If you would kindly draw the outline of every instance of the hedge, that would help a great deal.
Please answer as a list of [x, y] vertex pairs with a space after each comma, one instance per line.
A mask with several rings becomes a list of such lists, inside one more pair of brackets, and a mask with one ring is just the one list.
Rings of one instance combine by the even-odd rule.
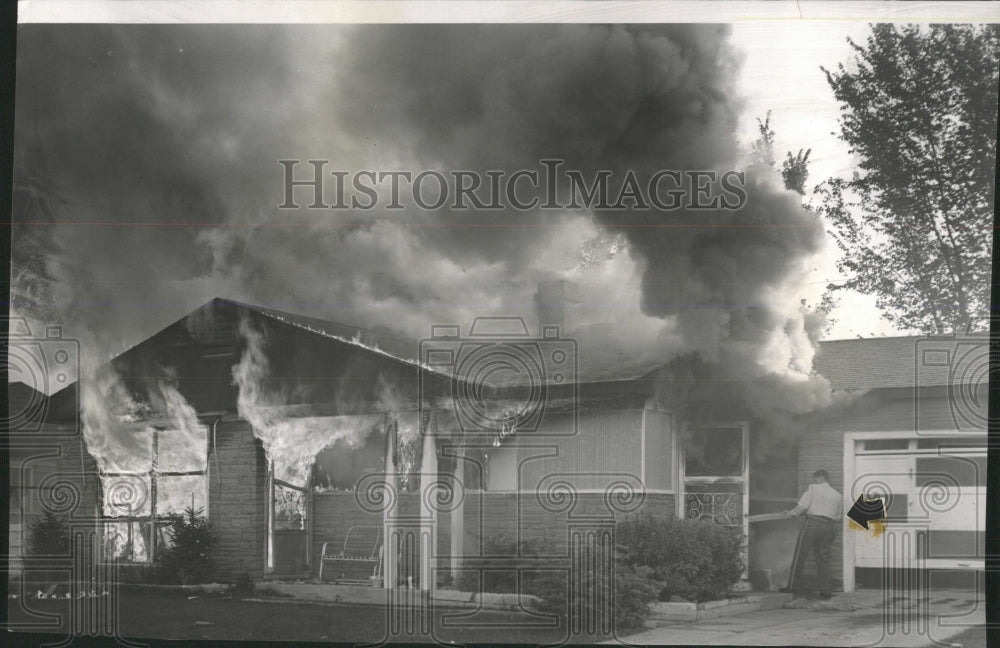
[[659, 599], [665, 601], [677, 596], [692, 602], [700, 602], [726, 598], [744, 571], [743, 536], [737, 530], [705, 520], [680, 520], [672, 518], [657, 518], [645, 515], [620, 522], [617, 528], [617, 546], [622, 549], [624, 563], [633, 567], [648, 566], [653, 579], [661, 583]]

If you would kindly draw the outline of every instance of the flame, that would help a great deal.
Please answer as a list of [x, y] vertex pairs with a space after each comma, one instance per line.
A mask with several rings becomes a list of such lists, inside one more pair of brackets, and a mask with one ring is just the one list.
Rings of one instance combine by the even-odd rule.
[[263, 332], [252, 325], [248, 315], [242, 312], [238, 329], [246, 344], [241, 360], [233, 367], [233, 379], [238, 388], [237, 408], [240, 416], [250, 423], [255, 436], [262, 441], [268, 460], [273, 463], [275, 478], [297, 485], [306, 485], [316, 455], [325, 448], [340, 441], [353, 448], [360, 447], [368, 433], [382, 419], [382, 415], [289, 417], [281, 414], [280, 406], [285, 405], [286, 395], [268, 389], [265, 384], [269, 371], [269, 363], [265, 350], [267, 340]]
[[171, 424], [171, 428], [160, 432], [158, 439], [158, 469], [168, 471], [184, 471], [205, 470], [207, 461], [207, 440], [208, 428], [199, 421], [195, 410], [172, 384], [161, 380], [156, 382], [150, 390], [151, 399], [155, 409], [166, 414]]
[[108, 364], [86, 373], [80, 383], [81, 415], [84, 437], [88, 450], [97, 462], [99, 470], [117, 472], [148, 470], [150, 458], [151, 429], [135, 424], [149, 416], [149, 408], [147, 404], [137, 402], [131, 395], [115, 370]]
[[[149, 402], [136, 401], [112, 365], [108, 364], [86, 374], [81, 382], [81, 418], [87, 449], [97, 462], [105, 499], [104, 514], [112, 516], [149, 514], [151, 510], [150, 478], [146, 473], [124, 477], [107, 474], [126, 472], [147, 473], [153, 466], [153, 435], [157, 433], [156, 468], [161, 471], [179, 472], [205, 470], [207, 462], [207, 428], [198, 420], [196, 412], [175, 386], [176, 375], [169, 369], [164, 378], [148, 382]], [[156, 496], [157, 514], [178, 513], [190, 505], [203, 509], [207, 495], [203, 476], [159, 476]], [[149, 421], [155, 414], [164, 415], [169, 422], [168, 428], [156, 432]]]

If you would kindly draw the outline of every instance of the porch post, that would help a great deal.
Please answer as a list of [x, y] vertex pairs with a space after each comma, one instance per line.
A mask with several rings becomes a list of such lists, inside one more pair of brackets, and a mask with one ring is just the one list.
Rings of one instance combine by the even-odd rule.
[[274, 480], [274, 461], [268, 463], [267, 480], [267, 541], [266, 550], [265, 573], [272, 573], [274, 569], [274, 497], [275, 493]]
[[384, 466], [384, 475], [386, 489], [385, 498], [386, 503], [383, 509], [383, 583], [384, 589], [393, 589], [397, 586], [398, 546], [398, 540], [394, 532], [394, 519], [397, 496], [397, 478], [394, 459], [397, 440], [397, 422], [391, 419], [389, 414], [385, 415], [385, 432], [386, 436]]
[[460, 436], [460, 442], [452, 446], [454, 458], [454, 471], [452, 477], [452, 484], [455, 494], [458, 499], [451, 513], [450, 540], [450, 565], [453, 581], [457, 581], [462, 564], [462, 559], [464, 555], [464, 498], [464, 483], [463, 477], [464, 469], [464, 461], [465, 449]]
[[434, 413], [432, 409], [423, 431], [421, 468], [420, 473], [420, 514], [421, 518], [420, 531], [420, 589], [424, 591], [433, 591], [435, 576], [432, 569], [433, 557], [436, 552], [436, 541], [438, 517], [431, 500], [437, 497], [435, 491], [438, 474]]

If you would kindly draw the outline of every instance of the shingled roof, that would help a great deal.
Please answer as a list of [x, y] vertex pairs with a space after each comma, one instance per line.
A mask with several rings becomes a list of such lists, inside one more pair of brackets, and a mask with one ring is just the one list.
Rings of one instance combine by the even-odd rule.
[[988, 335], [942, 336], [877, 337], [826, 341], [820, 343], [820, 350], [814, 359], [814, 369], [829, 380], [834, 389], [849, 390], [925, 387], [964, 384], [986, 384], [988, 380]]

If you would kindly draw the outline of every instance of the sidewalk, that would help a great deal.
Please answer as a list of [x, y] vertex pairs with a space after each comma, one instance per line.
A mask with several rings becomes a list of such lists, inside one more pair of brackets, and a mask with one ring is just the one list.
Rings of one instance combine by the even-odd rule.
[[924, 598], [898, 596], [887, 605], [881, 591], [862, 590], [838, 595], [828, 601], [795, 599], [783, 609], [768, 610], [692, 623], [677, 623], [631, 635], [624, 639], [630, 643], [643, 644], [689, 645], [702, 644], [752, 645], [843, 646], [886, 646], [921, 647], [947, 641], [970, 626], [985, 623], [985, 605], [972, 590], [940, 590], [928, 593]]

